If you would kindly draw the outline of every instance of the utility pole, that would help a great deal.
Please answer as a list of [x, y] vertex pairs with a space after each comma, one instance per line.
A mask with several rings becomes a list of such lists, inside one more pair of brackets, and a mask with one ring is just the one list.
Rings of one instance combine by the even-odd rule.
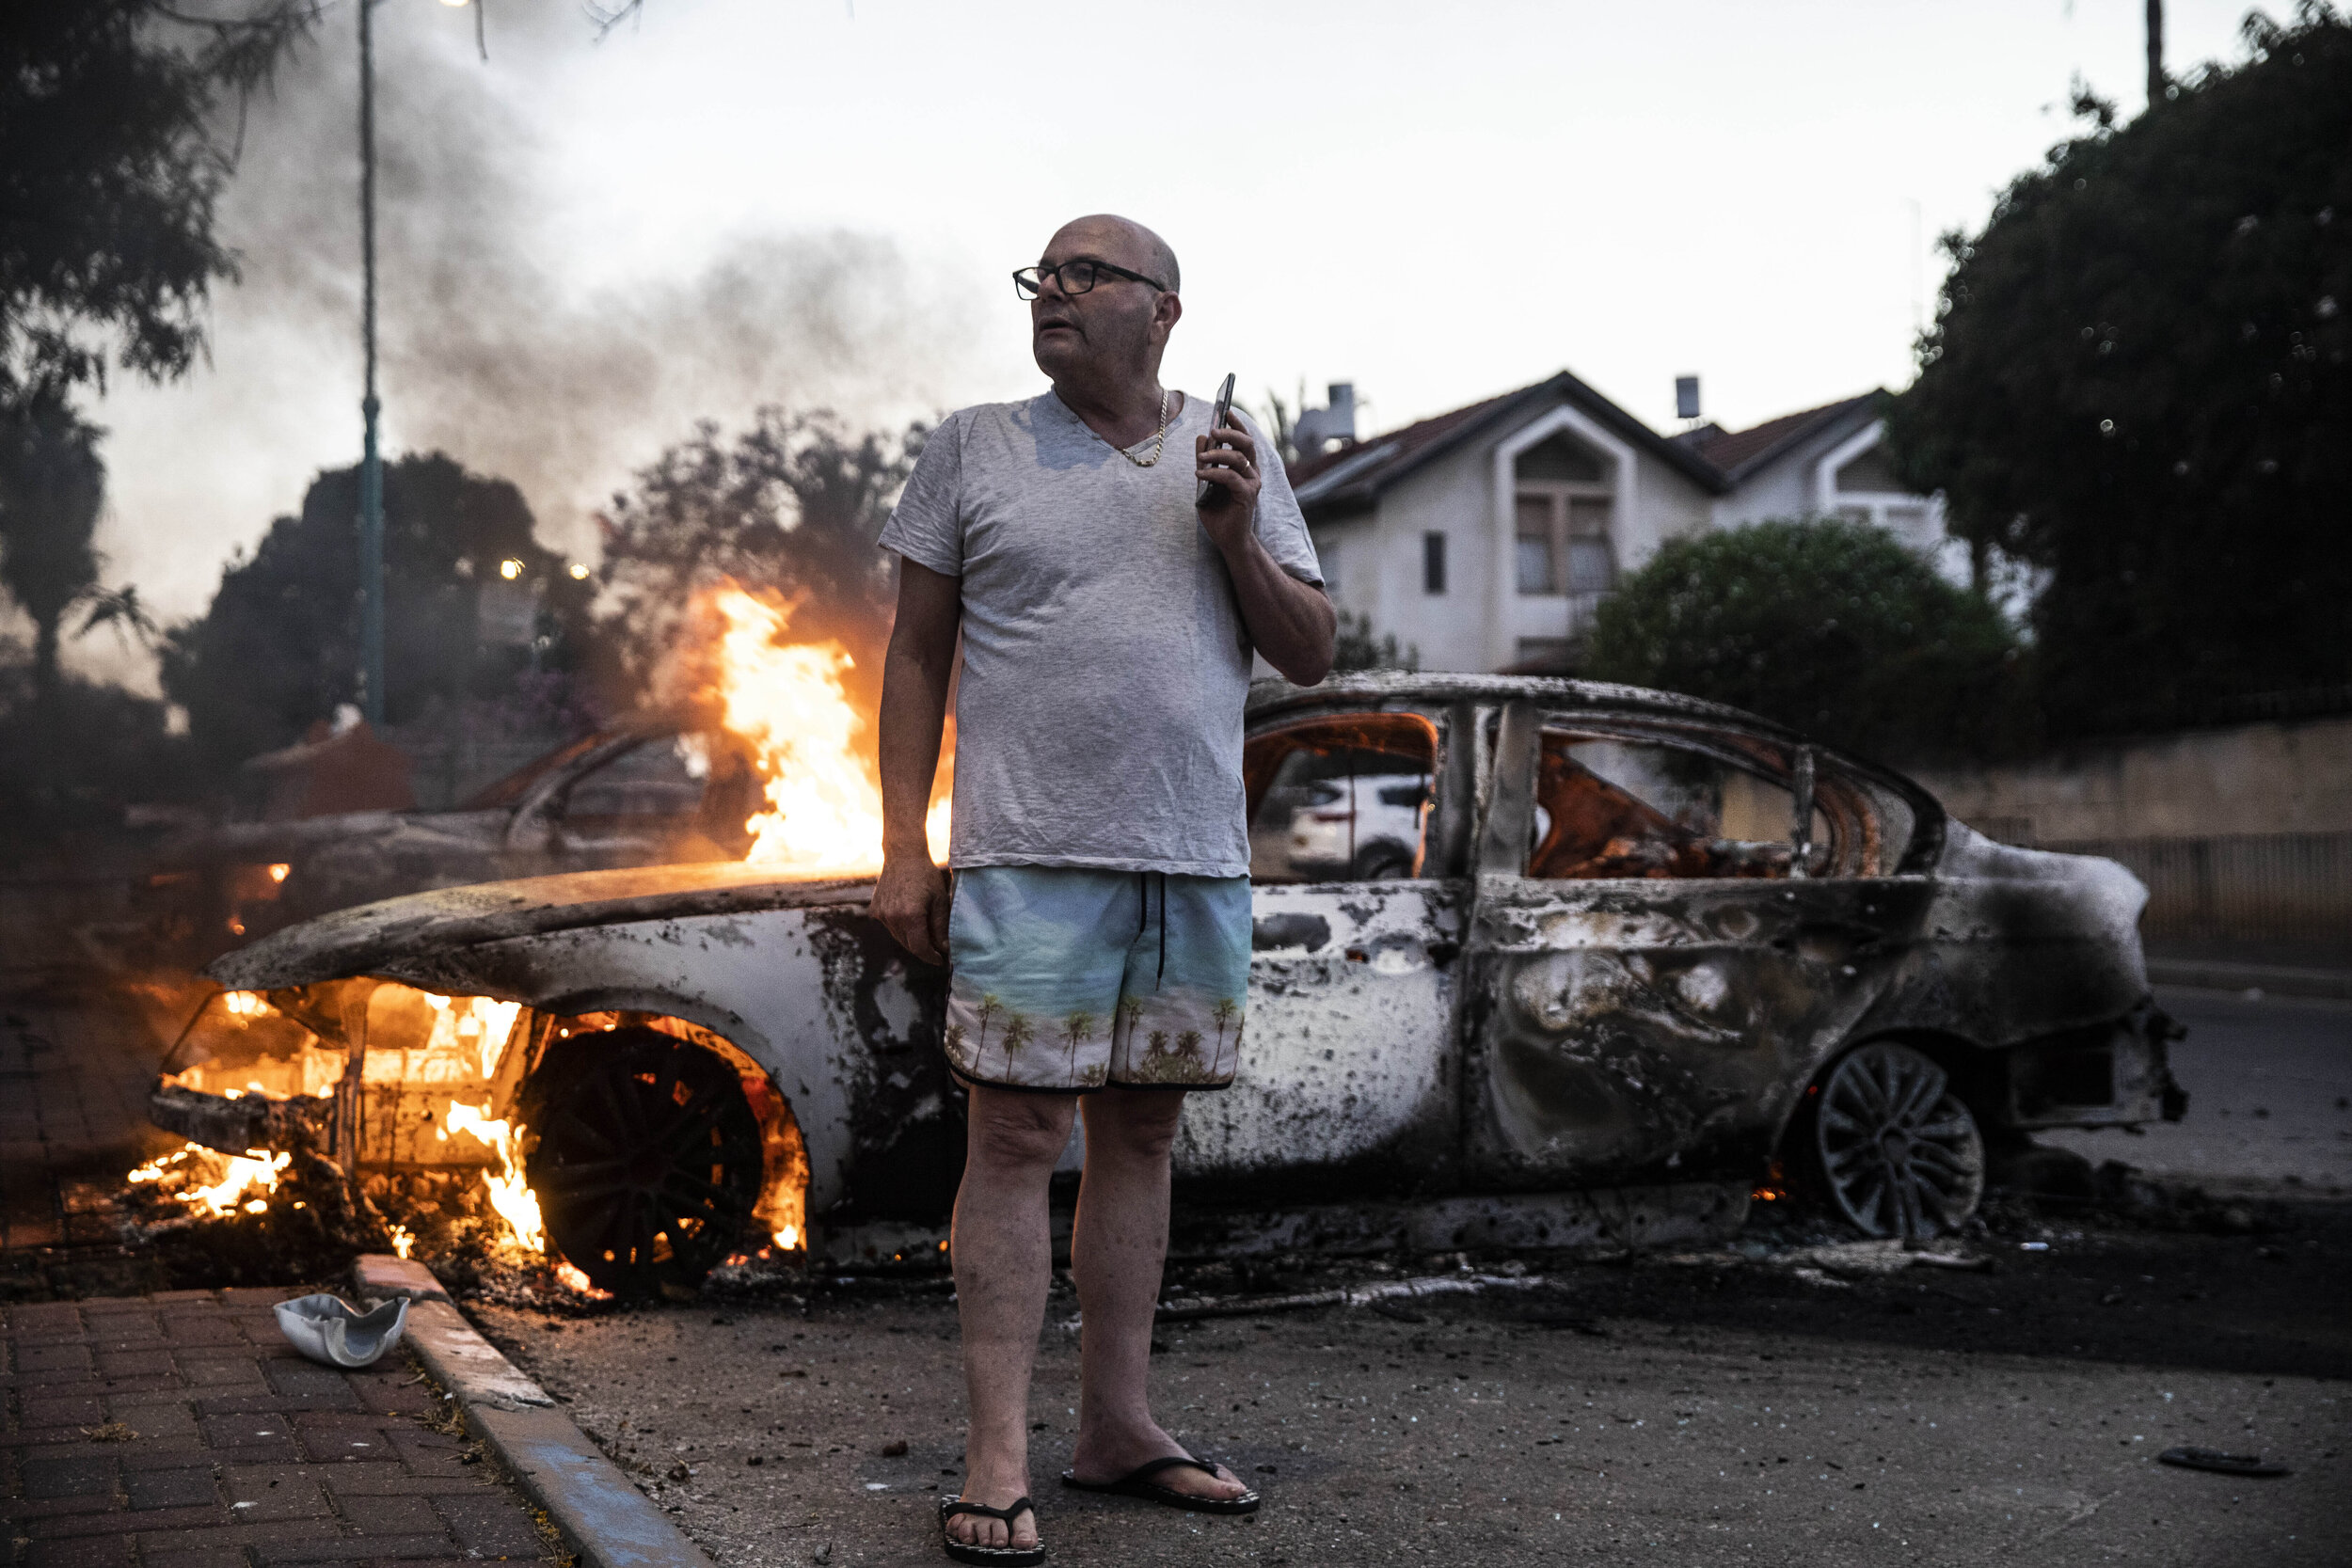
[[2148, 107], [2152, 109], [2164, 100], [2168, 84], [2163, 66], [2163, 0], [2146, 0], [2146, 55]]
[[385, 721], [384, 622], [385, 618], [383, 480], [378, 434], [375, 231], [375, 166], [372, 15], [375, 0], [358, 0], [360, 71], [361, 208], [363, 260], [363, 322], [365, 385], [362, 407], [364, 429], [359, 503], [359, 574], [361, 619], [359, 679], [363, 715], [371, 726], [380, 731]]

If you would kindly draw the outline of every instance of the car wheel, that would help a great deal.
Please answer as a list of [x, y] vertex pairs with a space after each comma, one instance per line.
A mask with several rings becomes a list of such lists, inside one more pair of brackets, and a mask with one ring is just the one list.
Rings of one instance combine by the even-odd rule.
[[525, 1088], [519, 1112], [534, 1141], [525, 1162], [550, 1243], [599, 1289], [624, 1295], [652, 1295], [666, 1286], [691, 1288], [734, 1248], [757, 1202], [763, 1177], [763, 1147], [758, 1124], [736, 1069], [712, 1053], [647, 1027], [634, 1026], [555, 1041]]
[[1870, 1236], [1930, 1235], [1955, 1228], [1976, 1212], [1984, 1187], [1985, 1148], [1975, 1116], [1949, 1088], [1947, 1075], [1929, 1055], [1910, 1046], [1886, 1040], [1863, 1046], [1839, 1058], [1809, 1097], [1801, 1147], [1818, 1194], [1834, 1212]]
[[1353, 871], [1353, 879], [1359, 880], [1377, 880], [1409, 879], [1412, 875], [1413, 852], [1409, 847], [1391, 841], [1369, 846], [1359, 853]]

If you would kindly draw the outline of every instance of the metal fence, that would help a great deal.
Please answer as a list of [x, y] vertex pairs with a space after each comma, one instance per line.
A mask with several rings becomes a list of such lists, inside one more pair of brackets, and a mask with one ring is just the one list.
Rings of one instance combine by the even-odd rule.
[[2141, 927], [2150, 937], [2340, 939], [2352, 928], [2352, 833], [2284, 833], [2182, 838], [2088, 840], [2040, 844], [2038, 847], [2106, 857], [2124, 864], [2148, 886], [2151, 899]]

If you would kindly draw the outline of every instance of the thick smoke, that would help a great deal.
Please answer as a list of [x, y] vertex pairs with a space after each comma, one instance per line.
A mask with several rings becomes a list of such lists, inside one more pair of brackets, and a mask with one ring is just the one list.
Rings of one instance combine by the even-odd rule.
[[[411, 2], [376, 10], [380, 372], [388, 454], [437, 449], [521, 486], [551, 547], [586, 556], [596, 547], [591, 515], [631, 472], [706, 417], [736, 425], [762, 404], [834, 408], [852, 421], [892, 426], [930, 412], [946, 398], [972, 353], [973, 288], [933, 288], [892, 240], [838, 230], [748, 226], [668, 261], [616, 195], [607, 203], [580, 153], [558, 141], [567, 93], [585, 79], [627, 81], [627, 31], [598, 45], [573, 8], [494, 7], [487, 65], [475, 55], [470, 13]], [[296, 506], [310, 473], [358, 457], [359, 312], [355, 14], [348, 4], [328, 8], [319, 34], [247, 112], [241, 166], [220, 206], [224, 235], [241, 253], [242, 281], [215, 292], [213, 362], [175, 388], [118, 392], [97, 415], [114, 429], [115, 509], [104, 537], [112, 580], [135, 580], [171, 615], [201, 611], [228, 552]], [[822, 149], [778, 149], [773, 188], [745, 195], [744, 209], [774, 214], [796, 162], [822, 157]]]

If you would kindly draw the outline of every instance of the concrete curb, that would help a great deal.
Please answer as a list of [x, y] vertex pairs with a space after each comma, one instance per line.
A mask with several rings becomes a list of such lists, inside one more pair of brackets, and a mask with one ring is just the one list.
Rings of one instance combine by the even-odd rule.
[[2340, 1000], [2352, 999], [2352, 971], [2305, 968], [2200, 960], [2149, 958], [2146, 965], [2151, 984], [2237, 991], [2258, 990], [2272, 995]]
[[355, 1293], [380, 1300], [402, 1295], [411, 1300], [405, 1338], [431, 1375], [454, 1396], [469, 1426], [497, 1456], [531, 1500], [547, 1513], [586, 1568], [713, 1568], [712, 1562], [556, 1406], [553, 1400], [471, 1327], [422, 1264], [384, 1255], [365, 1255], [353, 1267]]

